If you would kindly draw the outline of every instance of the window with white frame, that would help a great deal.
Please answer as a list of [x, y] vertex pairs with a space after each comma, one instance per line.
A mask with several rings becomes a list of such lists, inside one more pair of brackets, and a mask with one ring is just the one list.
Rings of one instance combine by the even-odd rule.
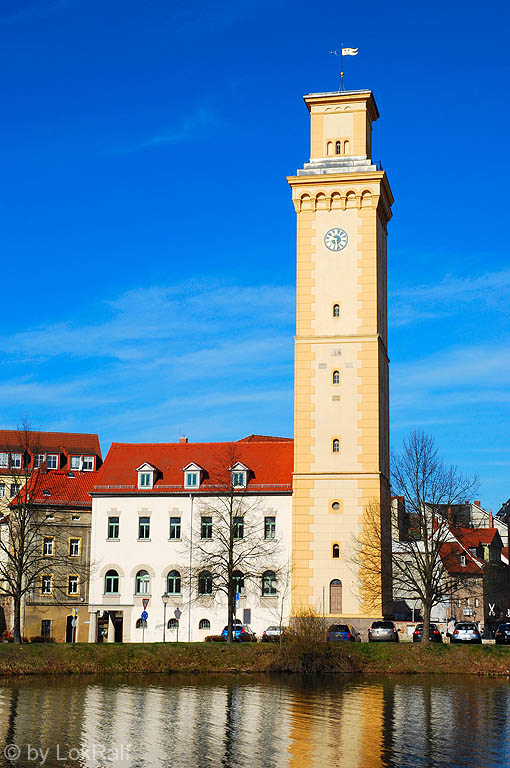
[[105, 575], [105, 583], [104, 588], [105, 594], [119, 594], [119, 575], [117, 571], [113, 569], [107, 571]]
[[50, 469], [58, 469], [58, 454], [48, 454], [47, 457], [47, 468]]
[[150, 517], [146, 516], [139, 517], [138, 538], [140, 540], [148, 540], [150, 537]]
[[197, 464], [192, 462], [183, 468], [184, 476], [184, 488], [192, 490], [200, 488], [202, 473], [202, 468]]
[[245, 488], [247, 485], [247, 479], [248, 469], [245, 465], [240, 462], [238, 462], [231, 467], [231, 480], [233, 488]]
[[136, 574], [135, 583], [136, 594], [150, 594], [150, 578], [149, 573], [145, 570], [141, 570]]
[[180, 540], [181, 536], [181, 517], [171, 517], [170, 522], [169, 539], [174, 540]]
[[11, 453], [10, 460], [10, 466], [13, 468], [20, 469], [22, 466], [22, 454], [20, 453]]
[[146, 462], [135, 470], [138, 474], [138, 488], [143, 489], [152, 489], [154, 486], [156, 468]]
[[9, 459], [9, 454], [7, 453], [0, 453], [0, 468], [6, 468], [8, 467]]
[[80, 591], [79, 588], [79, 575], [69, 575], [68, 580], [67, 591], [68, 595], [78, 595]]
[[266, 540], [275, 539], [276, 535], [276, 516], [268, 516], [264, 518], [264, 537]]
[[82, 467], [83, 471], [93, 471], [94, 469], [95, 457], [93, 456], [84, 456], [83, 459], [83, 463]]
[[139, 472], [139, 488], [152, 488], [152, 472]]
[[20, 490], [21, 486], [17, 483], [11, 483], [10, 486], [10, 497], [12, 498], [17, 495], [17, 494]]
[[54, 556], [54, 549], [55, 541], [54, 537], [44, 537], [43, 542], [43, 556]]
[[173, 570], [168, 573], [167, 580], [167, 593], [172, 595], [176, 595], [181, 593], [181, 575], [177, 570]]
[[465, 567], [466, 565], [466, 557], [465, 555], [461, 555], [460, 558], [460, 563], [461, 567]]
[[70, 469], [80, 470], [81, 466], [81, 456], [74, 455], [70, 457]]
[[45, 461], [45, 454], [34, 454], [33, 461], [33, 465], [36, 469], [40, 467], [43, 462]]
[[244, 538], [244, 516], [234, 516], [233, 519], [233, 537], [236, 541]]
[[50, 575], [43, 575], [41, 579], [41, 595], [51, 595], [53, 592], [53, 577]]
[[246, 487], [246, 471], [234, 471], [232, 474], [232, 484], [234, 488], [242, 488]]
[[5, 496], [5, 485], [4, 483], [0, 483], [0, 498], [4, 498]]
[[196, 471], [187, 471], [185, 474], [185, 488], [191, 489], [198, 488], [199, 484], [199, 473]]
[[117, 540], [119, 537], [119, 516], [108, 516], [107, 538], [110, 539]]
[[70, 538], [69, 541], [69, 557], [80, 557], [80, 538]]
[[276, 575], [274, 571], [267, 570], [263, 573], [262, 578], [262, 596], [273, 596], [277, 594], [277, 588]]

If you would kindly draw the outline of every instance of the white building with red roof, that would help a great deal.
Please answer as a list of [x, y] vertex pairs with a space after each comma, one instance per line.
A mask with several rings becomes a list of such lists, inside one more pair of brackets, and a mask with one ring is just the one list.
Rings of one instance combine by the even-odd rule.
[[113, 443], [94, 487], [91, 544], [91, 580], [89, 600], [90, 642], [119, 641], [129, 642], [173, 640], [200, 641], [208, 635], [219, 635], [227, 622], [227, 596], [215, 588], [215, 574], [200, 566], [204, 542], [220, 535], [212, 510], [231, 479], [237, 500], [244, 504], [238, 539], [245, 540], [249, 529], [252, 545], [258, 553], [247, 574], [239, 568], [237, 575], [236, 617], [260, 636], [267, 626], [288, 622], [290, 611], [291, 507], [293, 459], [292, 439], [253, 435], [234, 443], [190, 443], [184, 437], [178, 443], [150, 444]]

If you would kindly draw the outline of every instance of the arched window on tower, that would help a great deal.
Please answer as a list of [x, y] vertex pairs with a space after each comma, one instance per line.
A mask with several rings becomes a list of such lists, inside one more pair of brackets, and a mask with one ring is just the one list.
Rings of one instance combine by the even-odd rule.
[[335, 152], [338, 156], [339, 155], [342, 153], [342, 146], [341, 141], [337, 141], [335, 147]]
[[333, 317], [336, 318], [340, 317], [340, 305], [338, 304], [334, 304], [333, 307]]
[[336, 559], [338, 559], [340, 556], [340, 549], [338, 544], [333, 544], [332, 551], [332, 557]]
[[338, 438], [334, 438], [332, 442], [332, 451], [335, 453], [339, 453], [340, 451], [340, 442]]
[[332, 380], [333, 384], [339, 384], [340, 382], [340, 373], [338, 370], [334, 370], [336, 371], [333, 371]]
[[330, 613], [342, 613], [342, 583], [339, 579], [335, 579], [330, 582]]
[[345, 141], [344, 144], [344, 154], [349, 154], [350, 148], [350, 146], [349, 141]]

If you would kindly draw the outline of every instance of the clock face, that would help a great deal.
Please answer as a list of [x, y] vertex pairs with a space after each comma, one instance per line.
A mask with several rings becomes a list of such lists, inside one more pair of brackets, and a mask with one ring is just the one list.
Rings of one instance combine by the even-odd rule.
[[333, 251], [338, 251], [342, 250], [346, 246], [348, 242], [348, 238], [347, 234], [343, 229], [339, 228], [334, 228], [329, 230], [326, 234], [324, 238], [324, 242], [327, 248]]

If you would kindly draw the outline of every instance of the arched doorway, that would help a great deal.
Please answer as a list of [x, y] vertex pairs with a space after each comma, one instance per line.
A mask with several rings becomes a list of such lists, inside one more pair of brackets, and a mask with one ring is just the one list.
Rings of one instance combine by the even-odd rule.
[[342, 583], [340, 579], [335, 579], [330, 582], [330, 613], [342, 613]]

